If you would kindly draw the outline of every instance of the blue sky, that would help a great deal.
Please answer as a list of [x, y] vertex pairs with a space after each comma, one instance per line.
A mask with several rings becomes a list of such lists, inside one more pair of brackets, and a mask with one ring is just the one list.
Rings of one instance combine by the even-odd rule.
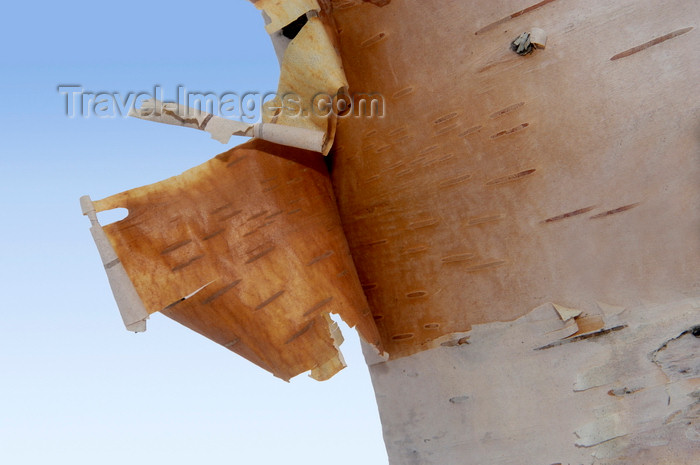
[[346, 329], [342, 350], [350, 366], [328, 382], [318, 383], [302, 375], [287, 384], [223, 348], [160, 315], [152, 316], [147, 333], [135, 334], [125, 331], [77, 199], [86, 193], [96, 199], [175, 175], [227, 149], [203, 132], [126, 118], [67, 118], [64, 113], [65, 98], [56, 90], [59, 84], [80, 84], [86, 91], [129, 92], [148, 91], [159, 83], [169, 100], [178, 86], [219, 93], [275, 90], [279, 68], [259, 13], [246, 0], [189, 3], [185, 9], [168, 2], [121, 2], [117, 5], [76, 2], [70, 4], [15, 2], [4, 7], [0, 67], [3, 103], [0, 109], [0, 190], [2, 210], [0, 234], [0, 312], [0, 463], [16, 465], [203, 464], [387, 464], [374, 395], [355, 333]]

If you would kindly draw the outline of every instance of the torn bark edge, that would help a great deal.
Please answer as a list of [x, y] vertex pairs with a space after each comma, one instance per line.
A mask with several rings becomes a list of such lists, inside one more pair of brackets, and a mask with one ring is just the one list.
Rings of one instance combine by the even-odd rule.
[[[311, 10], [304, 13], [290, 23], [275, 31], [270, 32], [269, 34], [278, 62], [281, 67], [283, 62], [285, 53], [289, 45], [294, 38], [295, 37], [290, 37], [285, 33], [285, 29], [289, 26], [300, 20], [306, 20], [307, 23], [311, 18], [319, 16], [320, 7], [319, 10]], [[263, 10], [262, 13], [263, 17], [266, 22], [269, 21], [269, 17]]]
[[280, 66], [282, 66], [285, 53], [290, 43], [294, 37], [290, 37], [285, 33], [284, 29], [297, 21], [305, 17], [307, 21], [313, 17], [318, 16], [321, 7], [316, 0], [287, 1], [281, 5], [276, 5], [264, 0], [251, 0], [255, 7], [260, 10], [262, 16], [265, 24], [265, 28], [269, 35]]
[[[329, 331], [335, 348], [337, 352], [336, 356], [329, 360], [325, 363], [311, 370], [309, 376], [317, 381], [324, 381], [329, 379], [341, 370], [347, 366], [339, 346], [344, 342], [344, 337], [337, 322], [332, 318], [330, 313], [324, 313], [324, 317], [328, 325]], [[375, 345], [366, 341], [356, 327], [353, 327], [345, 321], [340, 313], [333, 313], [351, 329], [355, 329], [359, 337], [362, 353], [368, 366], [389, 360], [389, 354], [381, 351], [381, 349]]]
[[385, 362], [389, 360], [389, 354], [385, 352], [380, 351], [376, 346], [364, 340], [360, 334], [360, 342], [363, 355], [366, 363], [368, 367], [381, 363]]
[[270, 34], [280, 30], [287, 25], [309, 11], [320, 11], [321, 8], [317, 0], [297, 0], [289, 1], [267, 0], [251, 0], [255, 7], [260, 10], [264, 19], [266, 31]]
[[[279, 86], [288, 79], [285, 63], [289, 62], [287, 55], [288, 48], [301, 32], [314, 20], [324, 24], [325, 35], [329, 42], [323, 50], [331, 52], [337, 58], [343, 84], [324, 89], [313, 89], [307, 96], [310, 102], [320, 92], [330, 95], [339, 95], [343, 93], [347, 93], [348, 87], [346, 76], [342, 68], [342, 61], [338, 55], [338, 43], [337, 36], [329, 30], [335, 30], [334, 26], [329, 27], [326, 23], [333, 20], [328, 11], [331, 5], [326, 2], [322, 7], [318, 0], [290, 0], [283, 2], [276, 0], [250, 0], [256, 8], [260, 10], [265, 23], [265, 28], [270, 37], [280, 65], [280, 79], [278, 89], [278, 97], [286, 92], [280, 90]], [[316, 150], [325, 156], [329, 154], [334, 140], [336, 128], [336, 116], [331, 113], [327, 118], [327, 122], [323, 131], [324, 137], [321, 150]], [[271, 117], [262, 119], [269, 123], [277, 123], [279, 114], [275, 112]], [[287, 119], [279, 126], [298, 126]], [[333, 75], [328, 70], [318, 69], [318, 73], [326, 72], [326, 76]], [[330, 83], [333, 79], [326, 77], [326, 84]]]
[[[546, 302], [516, 320], [497, 322], [503, 324], [512, 324], [532, 316], [535, 310], [548, 306], [559, 318], [562, 324], [560, 328], [554, 328], [541, 336], [546, 340], [533, 343], [531, 349], [537, 351], [548, 349], [566, 344], [603, 336], [627, 328], [628, 324], [615, 322], [605, 325], [605, 313], [589, 315], [578, 309], [551, 302]], [[424, 343], [423, 350], [431, 350], [440, 347], [460, 348], [470, 345], [470, 338], [473, 334], [474, 326], [470, 330], [452, 332]], [[370, 366], [395, 358], [390, 357], [385, 359], [365, 352], [366, 363]], [[625, 308], [619, 308], [616, 313], [624, 312]], [[476, 324], [480, 327], [486, 324]]]
[[582, 314], [582, 311], [580, 310], [567, 307], [558, 304], [552, 303], [552, 305], [559, 315], [562, 321], [566, 322], [572, 318], [576, 318]]
[[317, 381], [326, 381], [332, 377], [341, 370], [347, 366], [341, 351], [340, 350], [340, 345], [344, 342], [344, 338], [338, 324], [332, 319], [328, 313], [323, 314], [323, 315], [328, 325], [329, 333], [336, 351], [336, 355], [323, 364], [311, 370], [308, 376]]
[[132, 108], [129, 116], [149, 121], [172, 125], [192, 128], [208, 132], [212, 138], [224, 144], [228, 143], [232, 135], [258, 138], [281, 145], [322, 153], [328, 138], [325, 132], [309, 129], [271, 123], [260, 123], [252, 124], [235, 121], [171, 102], [164, 102], [154, 99], [144, 100], [140, 109]]
[[116, 302], [127, 330], [135, 332], [146, 332], [146, 321], [150, 316], [105, 233], [97, 218], [95, 208], [89, 196], [82, 196], [80, 200], [83, 215], [88, 216], [91, 223], [90, 231], [101, 258], [104, 267]]

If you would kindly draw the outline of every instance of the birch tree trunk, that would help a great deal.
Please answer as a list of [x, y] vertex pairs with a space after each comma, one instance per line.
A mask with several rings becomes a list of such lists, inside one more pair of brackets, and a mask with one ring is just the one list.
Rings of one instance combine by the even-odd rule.
[[[700, 50], [696, 45], [700, 3], [677, 1], [543, 1], [535, 4], [525, 0], [438, 2], [438, 1], [331, 1], [350, 94], [379, 95], [385, 113], [339, 118], [332, 175], [343, 224], [358, 272], [390, 359], [366, 351], [392, 464], [695, 464], [700, 462], [700, 327], [698, 266], [700, 262], [700, 113], [695, 86], [700, 80]], [[534, 29], [546, 33], [546, 46], [521, 56], [511, 50], [511, 41]]]

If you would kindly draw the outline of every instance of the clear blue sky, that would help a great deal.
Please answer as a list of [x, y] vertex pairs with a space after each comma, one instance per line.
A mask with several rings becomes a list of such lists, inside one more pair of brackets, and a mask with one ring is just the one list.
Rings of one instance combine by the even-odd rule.
[[208, 464], [387, 464], [376, 405], [355, 332], [344, 330], [343, 352], [350, 366], [328, 382], [318, 383], [303, 375], [287, 384], [223, 348], [158, 314], [151, 318], [147, 333], [135, 334], [125, 331], [77, 199], [86, 193], [96, 199], [175, 175], [227, 149], [203, 132], [124, 118], [67, 118], [64, 114], [64, 97], [56, 91], [59, 84], [81, 84], [85, 90], [114, 92], [147, 91], [159, 84], [170, 99], [179, 83], [194, 90], [246, 92], [275, 90], [279, 69], [258, 11], [245, 0], [175, 4], [171, 2], [70, 2], [70, 6], [53, 2], [13, 2], [3, 6], [3, 27], [0, 31], [0, 82], [3, 90], [0, 111], [0, 191], [2, 209], [0, 239], [0, 463], [13, 465]]

